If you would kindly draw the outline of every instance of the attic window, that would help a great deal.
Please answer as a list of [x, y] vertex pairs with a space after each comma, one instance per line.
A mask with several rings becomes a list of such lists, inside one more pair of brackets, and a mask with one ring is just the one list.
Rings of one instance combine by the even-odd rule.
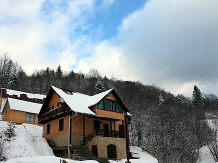
[[66, 94], [71, 95], [73, 95], [73, 92], [68, 90], [63, 90]]
[[97, 107], [98, 109], [103, 110], [104, 110], [104, 101], [102, 100], [98, 103]]
[[105, 110], [119, 113], [123, 113], [123, 111], [121, 105], [116, 101], [107, 99], [106, 100], [102, 100], [97, 104], [97, 108], [100, 110]]

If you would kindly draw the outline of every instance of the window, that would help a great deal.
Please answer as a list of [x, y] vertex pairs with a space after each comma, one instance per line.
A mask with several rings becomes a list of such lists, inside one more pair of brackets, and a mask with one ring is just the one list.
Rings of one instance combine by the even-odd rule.
[[54, 105], [52, 105], [52, 109], [54, 109]]
[[64, 119], [60, 119], [59, 122], [59, 131], [63, 131], [64, 127]]
[[97, 107], [98, 109], [103, 110], [104, 110], [104, 100], [102, 100], [98, 103]]
[[34, 122], [35, 120], [35, 114], [30, 113], [26, 113], [26, 121]]
[[106, 100], [102, 100], [97, 104], [97, 108], [101, 110], [105, 110], [114, 112], [121, 113], [123, 112], [121, 107], [118, 102], [113, 100], [105, 99]]
[[110, 100], [106, 100], [106, 110], [115, 112], [116, 108], [115, 107], [115, 101]]
[[73, 95], [73, 92], [68, 90], [64, 90], [62, 91], [69, 95]]
[[50, 124], [47, 124], [47, 132], [46, 133], [47, 135], [50, 134]]
[[117, 103], [117, 110], [115, 110], [119, 113], [122, 113], [122, 109], [120, 105]]

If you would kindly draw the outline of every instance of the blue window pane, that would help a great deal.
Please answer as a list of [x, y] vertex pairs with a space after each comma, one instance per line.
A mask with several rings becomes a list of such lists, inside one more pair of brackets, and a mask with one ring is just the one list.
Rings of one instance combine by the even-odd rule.
[[104, 110], [104, 101], [103, 100], [101, 101], [100, 102], [97, 106], [98, 109], [103, 110]]
[[118, 103], [117, 104], [117, 111], [118, 113], [122, 113], [122, 109]]

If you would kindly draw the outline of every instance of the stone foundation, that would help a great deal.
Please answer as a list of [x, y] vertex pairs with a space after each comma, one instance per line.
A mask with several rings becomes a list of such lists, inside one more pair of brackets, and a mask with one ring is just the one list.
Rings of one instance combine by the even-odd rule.
[[115, 145], [116, 146], [117, 154], [117, 159], [125, 159], [126, 157], [126, 140], [124, 138], [120, 138], [104, 137], [98, 137], [98, 157], [101, 158], [106, 158], [108, 157], [107, 150], [107, 146], [111, 144]]
[[[52, 138], [57, 146], [58, 147], [68, 146], [68, 136], [61, 136], [63, 137], [53, 138]], [[77, 146], [82, 144], [83, 140], [83, 136], [71, 135], [71, 142], [73, 146]]]

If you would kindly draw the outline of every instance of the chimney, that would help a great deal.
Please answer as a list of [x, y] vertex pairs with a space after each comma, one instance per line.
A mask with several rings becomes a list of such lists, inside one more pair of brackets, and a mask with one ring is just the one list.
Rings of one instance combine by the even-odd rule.
[[20, 99], [25, 101], [29, 101], [27, 95], [25, 94], [20, 94]]
[[5, 98], [9, 96], [7, 94], [6, 91], [7, 93], [6, 89], [1, 89], [1, 96]]

